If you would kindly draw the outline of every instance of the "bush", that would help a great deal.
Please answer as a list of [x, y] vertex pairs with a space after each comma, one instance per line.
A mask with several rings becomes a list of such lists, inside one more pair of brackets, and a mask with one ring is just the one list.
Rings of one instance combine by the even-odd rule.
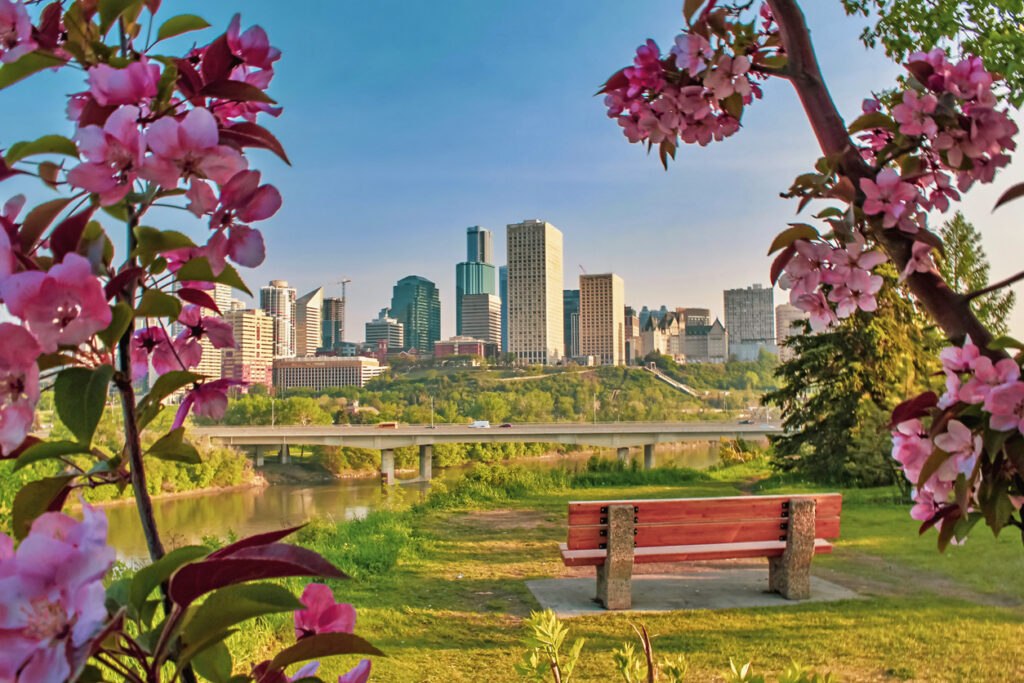
[[360, 579], [383, 575], [398, 565], [400, 561], [416, 557], [424, 541], [413, 533], [408, 514], [385, 510], [379, 510], [369, 514], [363, 519], [336, 524], [323, 520], [314, 520], [296, 533], [296, 540], [302, 544], [312, 548], [354, 578]]

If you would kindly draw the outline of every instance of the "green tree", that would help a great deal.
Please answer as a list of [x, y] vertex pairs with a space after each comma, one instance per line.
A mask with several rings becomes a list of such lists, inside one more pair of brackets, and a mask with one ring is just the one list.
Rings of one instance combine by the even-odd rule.
[[792, 471], [821, 483], [868, 486], [890, 483], [896, 479], [883, 420], [877, 419], [881, 410], [886, 414], [907, 396], [930, 386], [936, 367], [935, 354], [940, 343], [937, 334], [926, 325], [914, 305], [895, 285], [895, 271], [889, 266], [876, 314], [858, 312], [827, 332], [811, 335], [805, 322], [805, 333], [791, 336], [784, 344], [795, 352], [795, 358], [779, 366], [776, 372], [782, 387], [765, 395], [761, 403], [781, 408], [785, 435], [773, 437], [773, 466], [784, 471]]
[[[936, 262], [940, 273], [953, 290], [962, 294], [982, 289], [989, 284], [990, 265], [981, 243], [981, 236], [969, 221], [958, 210], [953, 217], [944, 223], [940, 233], [945, 246], [945, 256], [937, 255]], [[1015, 303], [1015, 292], [1003, 290], [991, 292], [974, 299], [972, 305], [980, 320], [996, 335], [1005, 334], [1007, 330], [1006, 321]]]

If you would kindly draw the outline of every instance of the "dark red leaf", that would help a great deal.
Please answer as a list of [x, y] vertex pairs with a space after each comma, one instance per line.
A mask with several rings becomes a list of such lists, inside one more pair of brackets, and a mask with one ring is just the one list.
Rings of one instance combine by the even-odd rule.
[[776, 283], [785, 268], [796, 253], [796, 248], [794, 244], [790, 244], [784, 249], [780, 253], [773, 261], [770, 271], [770, 280], [773, 285]]
[[596, 94], [601, 94], [612, 90], [616, 90], [628, 86], [629, 82], [624, 73], [624, 69], [621, 69], [610, 77], [607, 80], [601, 88]]
[[189, 303], [212, 310], [220, 315], [221, 311], [212, 297], [204, 291], [192, 288], [181, 288], [176, 293], [178, 297]]
[[178, 71], [178, 75], [177, 88], [189, 99], [194, 98], [202, 87], [202, 78], [189, 61], [184, 59], [175, 60]]
[[934, 68], [928, 62], [922, 61], [913, 61], [904, 66], [918, 82], [926, 85], [930, 76], [934, 73]]
[[4, 180], [9, 177], [25, 173], [24, 171], [16, 170], [9, 167], [4, 159], [2, 154], [0, 154], [0, 181]]
[[104, 292], [108, 300], [113, 298], [128, 284], [132, 281], [142, 278], [146, 273], [146, 269], [139, 267], [133, 267], [124, 269], [108, 281], [104, 288]]
[[79, 126], [96, 125], [102, 127], [106, 122], [110, 115], [116, 110], [117, 106], [104, 106], [100, 105], [90, 96], [86, 101], [79, 119]]
[[201, 67], [201, 71], [204, 83], [208, 84], [228, 78], [232, 69], [235, 65], [236, 59], [232, 53], [227, 41], [226, 34], [222, 34], [208, 46], [203, 56]]
[[59, 262], [65, 254], [77, 251], [84, 230], [96, 207], [90, 206], [84, 210], [69, 217], [55, 227], [50, 235], [49, 242], [55, 262]]
[[919, 530], [919, 534], [923, 534], [929, 529], [947, 517], [955, 512], [959, 513], [960, 507], [954, 504], [945, 504], [940, 506], [936, 513], [929, 519], [923, 522]]
[[283, 669], [289, 665], [298, 662], [321, 658], [327, 656], [347, 654], [363, 654], [379, 656], [387, 656], [383, 652], [361, 637], [354, 634], [339, 632], [330, 632], [311, 635], [303, 638], [293, 645], [278, 653], [267, 667], [271, 671]]
[[929, 391], [901, 403], [893, 410], [891, 420], [887, 428], [892, 429], [897, 425], [905, 421], [921, 417], [927, 415], [929, 409], [938, 404], [938, 396], [933, 392]]
[[186, 606], [203, 594], [223, 587], [253, 580], [293, 576], [319, 576], [346, 579], [346, 575], [315, 552], [300, 547], [275, 543], [239, 549], [230, 556], [206, 560], [186, 565], [177, 571], [170, 580], [169, 593], [172, 600], [179, 605]]
[[15, 459], [20, 456], [22, 452], [34, 445], [41, 442], [42, 440], [33, 436], [27, 436], [23, 442], [16, 448], [9, 453], [0, 455], [0, 460]]
[[239, 147], [255, 147], [267, 149], [273, 152], [290, 166], [290, 162], [281, 143], [267, 130], [257, 124], [246, 122], [241, 122], [230, 127], [220, 129], [220, 142], [229, 144], [233, 143]]
[[294, 527], [268, 532], [247, 537], [226, 546], [208, 555], [208, 559], [225, 558], [243, 549], [258, 546], [268, 545], [277, 542], [305, 526], [306, 525], [300, 525]]
[[59, 2], [53, 2], [45, 8], [40, 14], [39, 23], [38, 28], [33, 28], [33, 38], [38, 45], [43, 49], [52, 50], [56, 48], [60, 34], [60, 24], [62, 13], [62, 9]]
[[210, 97], [225, 100], [244, 102], [256, 101], [271, 104], [277, 104], [274, 100], [265, 94], [263, 90], [249, 83], [229, 79], [225, 79], [205, 84], [198, 94], [205, 97]]
[[1024, 183], [1020, 183], [1011, 187], [1002, 194], [994, 206], [993, 211], [1002, 205], [1008, 202], [1016, 199], [1024, 195]]

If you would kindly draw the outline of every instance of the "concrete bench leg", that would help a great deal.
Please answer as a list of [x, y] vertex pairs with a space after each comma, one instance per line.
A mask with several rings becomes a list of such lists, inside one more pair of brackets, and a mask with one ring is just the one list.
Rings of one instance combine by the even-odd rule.
[[627, 609], [631, 607], [631, 577], [634, 555], [634, 514], [633, 505], [609, 505], [608, 514], [607, 556], [604, 564], [597, 566], [597, 600], [606, 608], [612, 610]]
[[815, 531], [815, 500], [811, 498], [794, 498], [789, 501], [789, 511], [787, 545], [782, 556], [769, 558], [769, 590], [780, 594], [789, 600], [802, 600], [810, 598], [810, 568], [814, 553]]

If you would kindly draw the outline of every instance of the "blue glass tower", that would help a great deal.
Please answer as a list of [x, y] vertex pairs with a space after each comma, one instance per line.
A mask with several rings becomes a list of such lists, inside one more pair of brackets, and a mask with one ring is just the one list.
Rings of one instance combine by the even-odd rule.
[[492, 262], [492, 232], [477, 226], [467, 227], [467, 261], [456, 264], [456, 335], [463, 334], [462, 303], [463, 296], [475, 294], [497, 294], [496, 269]]
[[409, 276], [402, 279], [394, 286], [391, 304], [391, 315], [404, 325], [404, 348], [408, 350], [414, 348], [423, 353], [433, 352], [434, 343], [440, 339], [440, 306], [438, 289], [432, 281], [419, 276]]

